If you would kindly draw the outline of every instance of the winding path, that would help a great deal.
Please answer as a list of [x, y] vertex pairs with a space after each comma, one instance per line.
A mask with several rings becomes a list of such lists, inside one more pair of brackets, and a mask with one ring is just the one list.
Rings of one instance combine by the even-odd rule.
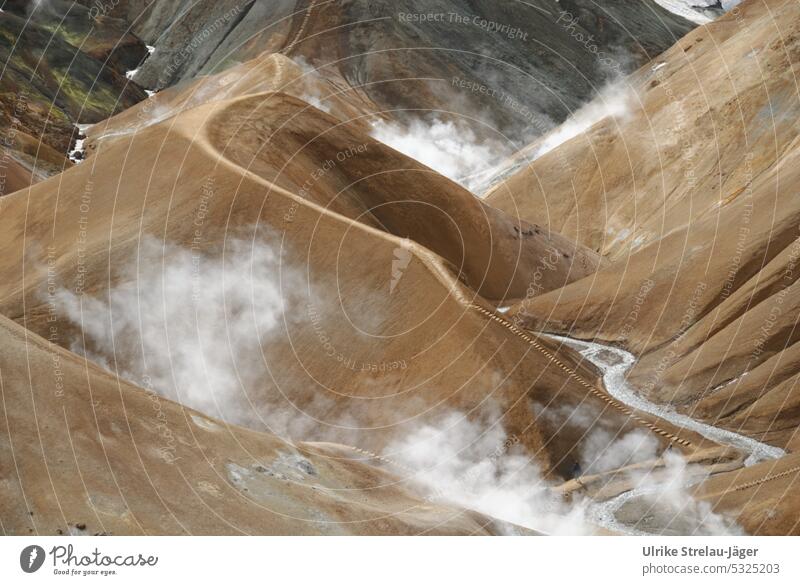
[[656, 424], [643, 418], [632, 408], [622, 401], [595, 386], [576, 371], [561, 361], [549, 350], [540, 343], [535, 337], [520, 329], [511, 322], [488, 310], [472, 302], [470, 308], [479, 312], [490, 319], [499, 323], [524, 340], [566, 373], [571, 378], [583, 386], [594, 396], [602, 400], [620, 412], [628, 416], [633, 420], [649, 429], [655, 433], [675, 443], [685, 447], [692, 447], [691, 441], [679, 437], [674, 434], [663, 429]]
[[[733, 432], [703, 423], [666, 407], [649, 402], [635, 392], [627, 383], [625, 375], [636, 360], [634, 355], [618, 348], [554, 335], [541, 335], [573, 348], [602, 372], [605, 392], [601, 391], [574, 370], [561, 361], [530, 334], [520, 329], [504, 318], [471, 302], [469, 307], [508, 329], [531, 345], [593, 394], [657, 433], [683, 446], [692, 446], [691, 442], [664, 431], [657, 425], [641, 418], [635, 412], [645, 412], [678, 427], [693, 431], [714, 442], [736, 448], [749, 453], [744, 465], [749, 466], [763, 460], [778, 459], [786, 455], [784, 450]], [[606, 527], [623, 533], [647, 534], [631, 528], [618, 521], [614, 513], [632, 499], [658, 491], [661, 486], [649, 485], [632, 489], [608, 501], [595, 503], [590, 510], [595, 522]], [[733, 486], [724, 490], [722, 495], [747, 489], [800, 472], [800, 464], [786, 470]], [[703, 480], [703, 476], [693, 480], [688, 480], [689, 485]], [[604, 355], [614, 356], [614, 361], [605, 359]]]
[[[578, 345], [585, 344], [580, 352], [587, 352], [584, 356], [601, 368], [606, 388], [597, 386], [561, 360], [538, 340], [538, 335], [522, 330], [496, 312], [487, 309], [469, 300], [453, 282], [453, 277], [434, 254], [422, 246], [413, 245], [413, 252], [440, 282], [449, 289], [455, 300], [468, 310], [474, 311], [509, 330], [543, 355], [591, 394], [650, 430], [676, 444], [685, 447], [695, 447], [691, 441], [661, 427], [658, 423], [659, 419], [681, 428], [693, 431], [716, 442], [733, 445], [750, 453], [750, 463], [762, 458], [775, 458], [784, 455], [783, 450], [763, 444], [743, 436], [706, 425], [683, 415], [668, 412], [643, 400], [625, 385], [616, 383], [619, 375], [624, 382], [624, 374], [635, 359], [632, 355], [617, 349], [564, 338], [559, 339]], [[238, 165], [217, 148], [207, 134], [200, 136], [191, 136], [196, 143], [203, 143], [215, 155], [217, 163], [229, 165], [256, 182], [267, 186], [273, 193], [282, 195], [298, 204], [315, 208], [322, 214], [338, 215], [296, 195]], [[786, 470], [728, 488], [722, 493], [728, 493], [750, 488], [800, 471], [800, 465]], [[349, 446], [352, 450], [373, 459], [382, 461], [406, 472], [414, 472], [407, 467], [386, 457], [358, 447]], [[622, 366], [602, 364], [597, 350], [601, 348], [624, 358]], [[345, 223], [386, 237], [386, 233], [340, 216]], [[297, 42], [305, 28], [304, 24], [286, 51]], [[307, 10], [304, 23], [308, 20], [314, 5], [313, 0]], [[656, 421], [646, 420], [641, 413], [656, 417]], [[248, 96], [233, 101], [253, 98]]]
[[311, 16], [316, 0], [311, 0], [307, 9], [304, 15], [303, 20], [297, 32], [290, 43], [285, 46], [280, 52], [283, 54], [287, 54], [301, 40], [304, 34]]

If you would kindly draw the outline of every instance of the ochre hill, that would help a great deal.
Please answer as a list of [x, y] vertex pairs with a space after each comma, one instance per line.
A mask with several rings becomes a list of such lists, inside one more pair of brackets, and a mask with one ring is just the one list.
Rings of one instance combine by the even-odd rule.
[[496, 534], [519, 530], [472, 512], [425, 501], [389, 465], [345, 445], [292, 443], [274, 436], [224, 424], [126, 382], [0, 316], [0, 385], [3, 399], [0, 420], [0, 478], [3, 488], [0, 510], [4, 535], [108, 534], [119, 535], [198, 534], [215, 535], [238, 534]]
[[[547, 472], [568, 475], [588, 436], [585, 422], [565, 424], [563, 413], [580, 406], [613, 435], [639, 427], [664, 432], [656, 437], [679, 434], [700, 448], [704, 441], [645, 416], [637, 418], [608, 401], [596, 386], [596, 372], [578, 365], [572, 352], [543, 351], [486, 313], [492, 308], [469, 284], [491, 296], [513, 285], [520, 246], [533, 246], [527, 254], [536, 254], [537, 237], [515, 239], [513, 226], [503, 214], [493, 212], [451, 182], [354, 131], [337, 127], [335, 119], [284, 94], [269, 93], [202, 105], [107, 143], [81, 164], [58, 177], [0, 200], [0, 210], [8, 225], [0, 237], [6, 253], [0, 261], [2, 313], [49, 339], [54, 311], [58, 324], [55, 340], [69, 348], [98, 354], [122, 375], [136, 370], [142, 357], [134, 335], [121, 336], [114, 345], [98, 343], [95, 330], [78, 328], [111, 293], [127, 286], [144, 295], [169, 261], [167, 247], [145, 255], [146, 237], [201, 254], [207, 263], [223, 257], [234, 241], [267, 242], [281, 258], [272, 280], [285, 287], [286, 307], [268, 338], [234, 356], [245, 377], [223, 411], [206, 414], [230, 417], [256, 428], [273, 428], [275, 412], [298, 412], [319, 440], [337, 439], [343, 428], [357, 427], [361, 447], [376, 451], [435, 415], [451, 409], [472, 416], [492, 414]], [[264, 143], [276, 126], [270, 115], [301, 112], [307, 117], [306, 128], [339, 133], [343, 149], [354, 141], [368, 145], [366, 151], [345, 163], [354, 179], [362, 157], [366, 177], [381, 159], [391, 170], [391, 191], [382, 192], [380, 181], [333, 209], [326, 181], [343, 183], [341, 161], [305, 197], [291, 190], [305, 171], [309, 177], [323, 161], [302, 150], [278, 177]], [[462, 208], [448, 207], [456, 219], [452, 231], [500, 248], [487, 271], [482, 257], [441, 258], [454, 250], [437, 241], [422, 193], [446, 205], [459, 200]], [[425, 240], [428, 247], [352, 218], [355, 201], [368, 210], [390, 195], [396, 201], [421, 203], [382, 215], [385, 222], [404, 216], [406, 233]], [[54, 308], [50, 288], [82, 292], [87, 312], [69, 319]], [[296, 129], [277, 138], [303, 145], [317, 135]], [[160, 300], [151, 309], [112, 305], [112, 311], [159, 311]], [[222, 336], [220, 351], [229, 352], [233, 340]], [[457, 279], [459, 268], [467, 274], [468, 286]], [[198, 278], [217, 276], [204, 273], [201, 265]], [[186, 341], [176, 340], [169, 353]]]
[[[567, 332], [573, 336], [623, 345], [641, 357], [629, 376], [641, 393], [710, 422], [785, 447], [795, 447], [800, 405], [796, 384], [799, 366], [797, 316], [800, 203], [793, 190], [800, 182], [796, 118], [800, 105], [794, 78], [800, 40], [800, 7], [790, 2], [756, 0], [743, 3], [720, 20], [692, 32], [655, 64], [630, 79], [643, 106], [618, 127], [607, 120], [543, 157], [496, 189], [490, 201], [502, 208], [519, 207], [522, 217], [547, 223], [540, 213], [546, 200], [552, 226], [611, 256], [612, 266], [556, 292], [527, 299], [511, 312], [528, 327]], [[576, 160], [575, 175], [561, 173], [558, 160]]]

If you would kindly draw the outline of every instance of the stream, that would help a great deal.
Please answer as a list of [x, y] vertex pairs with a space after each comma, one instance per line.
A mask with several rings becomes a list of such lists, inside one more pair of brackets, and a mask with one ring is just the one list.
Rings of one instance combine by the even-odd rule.
[[[625, 378], [626, 374], [636, 360], [633, 354], [615, 347], [549, 334], [540, 334], [540, 336], [559, 342], [577, 351], [586, 359], [600, 370], [606, 391], [618, 401], [634, 409], [654, 415], [679, 427], [693, 431], [714, 442], [736, 448], [748, 454], [744, 466], [750, 466], [760, 461], [779, 458], [785, 455], [785, 450], [755, 440], [731, 431], [715, 427], [679, 413], [670, 407], [653, 403], [640, 396], [627, 382]], [[663, 486], [651, 484], [637, 487], [605, 502], [599, 502], [591, 506], [590, 512], [595, 522], [611, 530], [628, 534], [649, 534], [645, 531], [632, 529], [618, 520], [615, 514], [622, 506], [638, 497], [658, 493]], [[702, 480], [704, 476], [692, 476], [687, 474], [680, 480], [686, 488]]]

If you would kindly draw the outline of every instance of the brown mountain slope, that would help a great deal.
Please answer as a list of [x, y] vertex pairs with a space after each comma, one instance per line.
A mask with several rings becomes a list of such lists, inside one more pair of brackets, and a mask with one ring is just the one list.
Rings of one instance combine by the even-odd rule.
[[[532, 2], [496, 2], [492, 0], [358, 0], [347, 2], [312, 0], [258, 0], [244, 3], [233, 0], [119, 0], [111, 14], [132, 23], [133, 32], [157, 48], [134, 78], [145, 87], [158, 90], [202, 74], [215, 73], [267, 51], [296, 56], [338, 72], [353, 86], [359, 86], [384, 109], [439, 110], [477, 117], [476, 131], [486, 125], [513, 138], [530, 133], [530, 126], [560, 121], [609, 78], [631, 71], [667, 48], [692, 28], [693, 24], [665, 10], [651, 0], [642, 0], [633, 4], [624, 0], [607, 0], [601, 4], [587, 0], [536, 0]], [[453, 76], [503, 91], [492, 95], [455, 91], [450, 83]]]
[[[298, 8], [307, 6], [307, 12], [294, 14], [287, 55], [301, 55], [317, 66], [328, 65], [339, 70], [353, 85], [366, 83], [365, 91], [386, 109], [408, 110], [411, 115], [433, 112], [461, 115], [477, 133], [484, 134], [487, 126], [493, 136], [517, 141], [532, 132], [539, 135], [548, 124], [562, 120], [611, 78], [624, 74], [656, 56], [695, 26], [648, 0], [633, 3], [617, 0], [607, 0], [603, 4], [582, 0], [538, 0], [534, 2], [496, 2], [489, 0], [373, 0], [369, 2], [333, 3], [310, 0], [297, 3]], [[453, 79], [464, 80], [472, 87], [485, 87], [490, 91], [473, 93], [454, 90]], [[506, 27], [509, 32], [493, 30], [488, 23]]]
[[[203, 374], [203, 362], [186, 368], [202, 375], [188, 386], [207, 414], [290, 435], [297, 424], [317, 439], [330, 440], [357, 432], [362, 447], [378, 451], [444, 410], [493, 417], [548, 471], [569, 475], [574, 459], [590, 437], [585, 422], [566, 424], [559, 412], [582, 405], [592, 422], [600, 419], [612, 437], [652, 420], [619, 410], [596, 390], [586, 390], [597, 374], [574, 364], [573, 354], [565, 350], [559, 359], [577, 375], [569, 375], [540, 348], [469, 305], [484, 302], [455, 279], [447, 263], [427, 249], [328, 210], [236, 165], [215, 147], [224, 115], [252, 112], [267, 101], [248, 98], [201, 106], [114, 142], [59, 178], [2, 199], [0, 209], [9, 226], [0, 237], [6, 253], [0, 260], [0, 274], [25, 276], [1, 279], [2, 313], [49, 338], [54, 317], [56, 342], [101, 356], [111, 368], [140, 380], [145, 375], [165, 380], [164, 394], [186, 400], [186, 387], [172, 388], [173, 353], [198, 341], [196, 330], [163, 346], [142, 346], [152, 332], [139, 330], [139, 319], [156, 318], [176, 304], [177, 332], [203, 315], [224, 311], [231, 295], [243, 290], [242, 304], [222, 313], [212, 341], [222, 347], [205, 355], [206, 361], [233, 353], [220, 367], [235, 374], [221, 381]], [[260, 263], [285, 300], [262, 337], [241, 336], [231, 323], [257, 306], [266, 319], [274, 310], [251, 290], [251, 279], [225, 289], [200, 307], [193, 305], [195, 292], [202, 297], [228, 274], [250, 273], [263, 241], [268, 242], [274, 264]], [[176, 246], [201, 256], [177, 282], [185, 288], [165, 286], [161, 279], [171, 274], [170, 248]], [[419, 182], [417, 172], [397, 174], [410, 180], [395, 183], [393, 197], [415, 200]], [[131, 327], [106, 335], [107, 314]], [[62, 286], [73, 295], [72, 313], [58, 303]], [[692, 449], [705, 442], [662, 424], [661, 429], [693, 440]], [[295, 103], [284, 95], [267, 94], [279, 106]], [[162, 366], [156, 373], [143, 366], [144, 357]], [[451, 182], [439, 179], [457, 197], [462, 197]], [[145, 233], [157, 239], [155, 249], [146, 245]], [[226, 387], [222, 406], [213, 398]], [[123, 299], [104, 309], [109, 297]], [[317, 122], [328, 120], [316, 110]]]
[[[413, 59], [361, 59], [323, 75], [283, 55], [265, 54], [221, 74], [176, 86], [89, 130], [90, 157], [59, 177], [1, 199], [0, 304], [0, 323], [0, 380], [5, 418], [0, 430], [0, 477], [12, 496], [0, 511], [4, 531], [43, 531], [151, 533], [494, 533], [512, 529], [456, 507], [429, 504], [466, 490], [469, 496], [453, 499], [487, 512], [483, 497], [472, 490], [476, 469], [488, 469], [490, 487], [516, 477], [513, 495], [503, 489], [501, 517], [520, 504], [528, 527], [557, 508], [557, 525], [568, 515], [652, 527], [665, 518], [670, 532], [732, 528], [695, 502], [684, 487], [717, 473], [729, 487], [706, 482], [696, 492], [756, 533], [792, 532], [793, 499], [777, 502], [784, 519], [757, 525], [765, 510], [742, 502], [736, 494], [754, 486], [733, 484], [738, 472], [763, 484], [780, 485], [795, 471], [794, 456], [740, 470], [750, 462], [781, 450], [754, 450], [752, 457], [627, 406], [603, 388], [597, 365], [612, 391], [630, 362], [621, 352], [593, 348], [583, 354], [531, 329], [546, 329], [623, 344], [642, 355], [630, 378], [646, 397], [676, 405], [691, 414], [792, 449], [795, 423], [794, 272], [799, 206], [778, 186], [797, 182], [795, 143], [705, 216], [665, 206], [665, 232], [631, 255], [602, 247], [617, 262], [598, 271], [600, 256], [552, 231], [487, 205], [451, 181], [369, 137], [377, 105], [416, 98], [412, 83], [393, 94], [348, 85], [413, 70]], [[385, 4], [307, 2], [274, 40], [286, 53], [350, 59], [356, 47], [391, 48], [395, 21], [340, 35], [329, 30], [357, 14], [398, 8]], [[583, 0], [541, 3], [599, 17], [590, 25], [619, 40], [615, 17], [628, 4], [614, 0], [594, 13]], [[655, 523], [641, 502], [670, 492], [687, 511], [657, 510]], [[216, 35], [220, 47], [235, 42], [231, 31], [258, 15], [258, 1]], [[216, 50], [211, 42], [185, 62], [180, 75], [205, 69]], [[596, 63], [548, 21], [535, 21], [581, 54], [579, 66], [596, 72]], [[631, 8], [633, 28], [649, 30], [654, 21]], [[495, 13], [507, 18], [535, 9], [502, 7]], [[472, 71], [473, 65], [452, 57], [453, 71]], [[472, 425], [477, 438], [451, 424], [454, 418]], [[406, 481], [435, 488], [424, 499]], [[569, 78], [546, 90], [569, 95]], [[617, 117], [618, 124], [646, 125], [641, 118]], [[747, 226], [744, 238], [730, 237], [733, 226]], [[622, 188], [617, 203], [636, 208]], [[648, 154], [636, 162], [641, 168], [654, 166]], [[676, 207], [694, 201], [676, 193]], [[438, 30], [412, 26], [415, 36]], [[419, 72], [439, 72], [424, 60]], [[723, 385], [747, 368], [737, 384]], [[612, 151], [608, 164], [623, 167]], [[614, 241], [635, 237], [622, 230]]]
[[107, 143], [156, 123], [170, 119], [180, 112], [207, 103], [269, 92], [279, 92], [294, 96], [338, 118], [366, 131], [370, 128], [368, 114], [377, 113], [378, 109], [359, 88], [352, 88], [339, 76], [329, 71], [316, 71], [279, 53], [264, 52], [250, 60], [231, 67], [220, 74], [202, 77], [166, 89], [112, 117], [87, 129], [86, 151], [88, 156], [103, 143]]
[[717, 510], [723, 511], [736, 517], [741, 526], [751, 535], [800, 535], [800, 518], [796, 512], [800, 507], [798, 499], [798, 472], [800, 468], [800, 455], [795, 453], [774, 461], [767, 462], [731, 472], [722, 473], [700, 484], [694, 491], [694, 496], [711, 502]]
[[477, 514], [424, 501], [393, 474], [397, 471], [376, 460], [367, 460], [385, 468], [368, 465], [363, 454], [343, 445], [291, 443], [271, 435], [226, 425], [119, 379], [0, 316], [0, 389], [2, 393], [0, 424], [0, 528], [5, 535], [64, 534], [488, 534], [515, 530]]
[[[522, 297], [539, 270], [541, 290], [551, 290], [595, 272], [599, 262], [595, 254], [575, 245], [557, 234], [548, 234], [535, 225], [514, 222], [507, 216], [486, 205], [458, 185], [362, 133], [320, 112], [309, 112], [304, 101], [260, 96], [226, 108], [209, 121], [211, 139], [217, 148], [237, 164], [332, 211], [421, 244], [446, 259], [467, 285], [486, 298], [497, 301]], [[552, 256], [550, 270], [542, 269], [543, 258]]]
[[[603, 162], [597, 173], [578, 174], [572, 179], [582, 206], [603, 205], [604, 197], [587, 178], [593, 176], [610, 186], [609, 207], [620, 211], [605, 218], [614, 231], [627, 224], [631, 230], [613, 246], [601, 243], [604, 229], [592, 214], [582, 214], [586, 230], [573, 224], [583, 241], [591, 241], [617, 258], [611, 267], [555, 293], [528, 300], [512, 312], [526, 324], [623, 345], [641, 356], [629, 377], [642, 393], [721, 426], [789, 448], [797, 444], [798, 400], [794, 377], [800, 368], [797, 358], [797, 260], [800, 248], [800, 207], [791, 187], [800, 183], [794, 111], [799, 103], [793, 79], [794, 43], [800, 36], [800, 9], [793, 3], [751, 1], [714, 24], [694, 32], [666, 57], [669, 84], [683, 80], [679, 94], [696, 122], [686, 125], [688, 135], [676, 138], [671, 108], [659, 109], [660, 100], [647, 101], [644, 121], [657, 150], [660, 140], [673, 140], [673, 148], [654, 151], [646, 161], [636, 151], [608, 144], [643, 140], [644, 127], [633, 121], [605, 141], [604, 151], [591, 154]], [[692, 145], [696, 187], [686, 182], [683, 140]], [[574, 155], [582, 140], [576, 139], [551, 154], [556, 158]], [[625, 247], [643, 233], [656, 241], [634, 250]], [[691, 43], [692, 68], [680, 68], [683, 53]], [[656, 183], [666, 185], [667, 200], [654, 196]], [[636, 169], [636, 182], [622, 173], [623, 167]], [[541, 180], [556, 181], [556, 171], [550, 168]], [[543, 172], [549, 154], [533, 164]], [[666, 81], [649, 89], [648, 95], [662, 91]], [[689, 104], [706, 99], [715, 101], [709, 106]], [[591, 131], [596, 138], [603, 131], [600, 124]], [[686, 78], [695, 70], [694, 88]], [[631, 214], [620, 226], [614, 222]], [[698, 38], [715, 41], [703, 45]], [[644, 207], [644, 219], [636, 219]]]
[[[595, 272], [600, 260], [596, 254], [557, 235], [525, 222], [513, 222], [457, 185], [371, 138], [367, 133], [376, 108], [360, 91], [347, 89], [343, 80], [305, 70], [283, 55], [266, 54], [224, 73], [199, 80], [185, 87], [166, 90], [122, 114], [87, 130], [88, 155], [98, 148], [199, 105], [251, 96], [234, 107], [220, 106], [221, 112], [204, 123], [212, 129], [215, 146], [240, 165], [333, 211], [422, 244], [445, 258], [469, 285], [485, 297], [499, 302], [524, 297], [531, 285], [542, 291], [551, 290]], [[269, 97], [269, 90], [284, 92], [295, 96]], [[326, 112], [318, 111], [306, 102], [313, 100]]]
[[503, 210], [543, 224], [613, 258], [622, 260], [629, 252], [699, 218], [719, 217], [720, 208], [741, 197], [753, 179], [771, 168], [797, 136], [798, 101], [795, 74], [798, 52], [799, 7], [783, 0], [748, 0], [715, 22], [695, 29], [657, 59], [619, 84], [619, 93], [630, 92], [630, 111], [625, 116], [603, 120], [555, 150], [548, 152], [493, 189], [486, 200]]

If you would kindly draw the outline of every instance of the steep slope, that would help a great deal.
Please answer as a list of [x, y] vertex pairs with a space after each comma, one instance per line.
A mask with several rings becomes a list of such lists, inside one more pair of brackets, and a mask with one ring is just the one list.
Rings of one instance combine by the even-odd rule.
[[542, 154], [508, 180], [496, 186], [486, 200], [500, 209], [544, 224], [612, 258], [623, 258], [628, 252], [657, 239], [695, 219], [718, 213], [718, 208], [739, 197], [754, 178], [772, 166], [796, 136], [795, 116], [798, 105], [793, 71], [797, 12], [790, 2], [747, 2], [709, 25], [694, 30], [652, 64], [640, 70], [620, 85], [617, 93], [630, 95], [626, 113], [606, 118], [554, 150]]
[[[443, 110], [474, 117], [490, 127], [518, 139], [518, 130], [538, 134], [590, 97], [606, 80], [636, 67], [666, 49], [693, 26], [648, 0], [632, 4], [617, 0], [600, 4], [583, 0], [539, 0], [525, 3], [457, 0], [384, 2], [321, 2], [313, 0], [271, 2], [264, 0], [249, 2], [146, 2], [142, 0], [123, 0], [111, 13], [131, 22], [135, 33], [157, 49], [134, 78], [145, 87], [159, 89], [245, 61], [266, 50], [305, 58], [315, 66], [339, 72], [353, 86], [363, 86], [368, 95], [384, 109]], [[451, 87], [453, 77], [496, 90], [492, 95]]]
[[[22, 131], [65, 155], [80, 137], [74, 124], [94, 123], [144, 98], [142, 87], [153, 91], [196, 80], [200, 76], [228, 69], [263, 54], [290, 54], [299, 62], [311, 61], [322, 76], [360, 94], [362, 100], [389, 112], [385, 117], [415, 120], [426, 111], [434, 124], [442, 116], [458, 121], [458, 132], [483, 144], [483, 162], [488, 166], [515, 148], [509, 143], [542, 134], [608, 80], [660, 53], [692, 26], [647, 0], [634, 8], [616, 1], [599, 8], [594, 2], [540, 0], [538, 5], [447, 0], [434, 5], [412, 1], [396, 4], [253, 0], [246, 2], [121, 0], [110, 3], [58, 0], [33, 5], [23, 0], [9, 0], [0, 18], [6, 54], [0, 94], [3, 121], [11, 124], [19, 94], [28, 108], [20, 123]], [[55, 174], [72, 163], [45, 155], [31, 157], [13, 151], [13, 177], [2, 190]], [[417, 18], [434, 10], [440, 16], [433, 22]], [[40, 55], [27, 55], [28, 47], [47, 47]], [[520, 22], [530, 23], [530, 29], [513, 25]], [[474, 46], [477, 50], [464, 52], [462, 46]]]
[[[420, 113], [430, 111], [451, 112], [477, 120], [469, 123], [483, 134], [486, 128], [517, 141], [527, 133], [539, 134], [551, 121], [560, 121], [597, 91], [598, 87], [657, 55], [690, 30], [691, 25], [650, 2], [631, 3], [614, 1], [601, 4], [579, 0], [496, 3], [487, 1], [471, 2], [449, 0], [434, 2], [355, 2], [348, 4], [309, 3], [310, 16], [288, 53], [302, 55], [317, 66], [333, 63], [353, 85], [365, 83], [368, 94], [387, 109], [398, 108]], [[338, 47], [333, 56], [325, 48]]]
[[[309, 110], [304, 102], [280, 96], [259, 97], [238, 102], [209, 121], [214, 145], [234, 162], [288, 190], [299, 194], [332, 211], [421, 244], [448, 261], [459, 278], [484, 298], [500, 302], [507, 298], [522, 298], [533, 281], [543, 290], [552, 290], [595, 271], [599, 263], [597, 255], [576, 246], [557, 234], [548, 234], [535, 225], [514, 222], [507, 216], [486, 205], [457, 185], [362, 133], [354, 131], [321, 112]], [[545, 271], [542, 264], [549, 256], [551, 265]]]
[[[791, 533], [796, 500], [779, 496], [796, 477], [795, 455], [690, 419], [683, 413], [792, 451], [797, 445], [795, 264], [800, 252], [800, 208], [784, 187], [799, 180], [791, 85], [798, 13], [779, 3], [747, 4], [687, 40], [629, 79], [621, 107], [585, 106], [565, 125], [524, 148], [502, 168], [488, 205], [450, 179], [378, 141], [388, 126], [413, 135], [427, 124], [466, 150], [540, 134], [616, 75], [660, 52], [670, 34], [692, 27], [651, 3], [543, 1], [530, 4], [446, 1], [389, 3], [341, 2], [216, 3], [127, 0], [106, 6], [82, 2], [90, 20], [133, 29], [158, 46], [130, 77], [167, 89], [86, 130], [87, 160], [59, 176], [0, 199], [0, 313], [0, 379], [5, 417], [0, 433], [0, 479], [12, 495], [0, 508], [1, 527], [8, 532], [223, 533], [503, 533], [518, 529], [438, 501], [451, 501], [531, 527], [596, 519], [611, 529], [674, 533], [739, 532], [710, 505], [755, 533]], [[763, 84], [748, 67], [720, 74], [731, 55], [745, 63], [759, 55], [773, 72]], [[4, 158], [12, 186], [34, 179], [35, 168], [16, 155]], [[91, 42], [99, 57], [130, 66], [101, 33]], [[532, 332], [553, 332], [622, 345], [640, 357], [615, 348]], [[651, 511], [652, 495], [668, 493], [681, 505]], [[739, 496], [756, 488], [781, 516]], [[769, 136], [758, 119], [765, 109], [780, 114]], [[634, 188], [658, 186], [669, 194], [659, 199]], [[607, 215], [597, 184], [612, 193]], [[67, 19], [86, 40], [87, 23]], [[614, 115], [577, 130], [600, 112]], [[506, 83], [501, 100], [489, 88]], [[72, 9], [56, 0], [54, 14]]]
[[85, 149], [87, 157], [103, 144], [109, 144], [118, 138], [128, 136], [153, 124], [168, 120], [181, 112], [203, 104], [241, 97], [258, 95], [267, 92], [279, 92], [293, 96], [335, 117], [340, 121], [366, 132], [371, 129], [371, 114], [375, 114], [375, 119], [382, 119], [377, 107], [362, 91], [348, 86], [344, 79], [336, 75], [324, 75], [303, 64], [299, 64], [282, 54], [265, 52], [244, 63], [231, 67], [220, 74], [202, 77], [164, 90], [116, 115], [86, 129]]
[[224, 424], [159, 397], [152, 389], [137, 388], [0, 317], [0, 389], [2, 393], [0, 424], [0, 482], [4, 492], [0, 504], [0, 526], [4, 535], [116, 534], [489, 534], [516, 530], [474, 513], [425, 501], [395, 475], [398, 471], [345, 445], [294, 443], [272, 436]]
[[[357, 435], [361, 446], [376, 451], [448, 411], [458, 412], [502, 426], [546, 474], [570, 475], [578, 454], [596, 439], [586, 428], [600, 419], [610, 440], [638, 428], [653, 430], [662, 447], [674, 436], [691, 439], [690, 449], [704, 447], [704, 440], [620, 407], [592, 386], [597, 375], [567, 350], [557, 357], [548, 343], [532, 341], [487, 309], [483, 300], [457, 280], [450, 264], [424, 247], [329, 210], [272, 182], [276, 178], [256, 164], [248, 171], [226, 156], [237, 149], [258, 154], [258, 146], [246, 143], [247, 127], [229, 141], [225, 118], [296, 106], [296, 101], [279, 93], [203, 105], [110, 143], [64, 175], [0, 200], [0, 211], [8, 224], [0, 243], [7, 252], [0, 261], [2, 312], [32, 330], [105, 362], [111, 370], [133, 378], [159, 380], [159, 392], [203, 409], [205, 413], [287, 436], [331, 440]], [[416, 201], [420, 172], [399, 173], [391, 195], [401, 201]], [[308, 109], [308, 126], [331, 122], [321, 111]], [[363, 164], [382, 152], [389, 160], [399, 155], [374, 144]], [[407, 226], [423, 230], [425, 217], [407, 216]], [[457, 198], [467, 195], [442, 178], [437, 179]], [[565, 414], [577, 407], [588, 416], [571, 422]], [[462, 219], [462, 232], [484, 216]], [[253, 124], [266, 124], [268, 116], [253, 116]], [[182, 354], [200, 344], [199, 356]], [[406, 159], [402, 167], [420, 168]], [[255, 322], [247, 319], [258, 306]]]
[[125, 67], [140, 60], [147, 52], [143, 43], [128, 33], [123, 22], [111, 19], [91, 20], [87, 8], [73, 2], [53, 1], [32, 6], [30, 2], [6, 1], [0, 16], [0, 61], [3, 65], [0, 74], [0, 119], [5, 147], [4, 164], [14, 168], [13, 177], [0, 190], [1, 195], [57, 173], [71, 165], [66, 156], [77, 138], [76, 124], [97, 122], [131, 106], [146, 96], [143, 90], [124, 77]]
[[84, 3], [67, 0], [52, 0], [33, 2], [26, 0], [4, 0], [3, 8], [5, 12], [24, 20], [26, 27], [36, 26], [46, 30], [54, 36], [68, 43], [107, 68], [122, 73], [136, 67], [148, 53], [147, 48], [141, 40], [130, 32], [129, 22], [102, 13], [95, 2], [89, 1]]
[[[302, 68], [285, 56], [273, 54], [259, 57], [219, 75], [207, 77], [180, 88], [167, 89], [122, 114], [86, 130], [87, 156], [110, 144], [199, 105], [243, 97], [236, 107], [220, 106], [221, 112], [203, 123], [212, 129], [214, 146], [239, 165], [330, 210], [426, 246], [450, 262], [455, 273], [484, 297], [496, 301], [523, 298], [531, 285], [542, 291], [551, 290], [595, 272], [600, 263], [597, 255], [557, 235], [525, 222], [516, 222], [484, 204], [463, 189], [407, 157], [400, 155], [368, 135], [375, 106], [360, 92], [346, 89], [343, 80], [328, 79]], [[268, 95], [269, 89], [293, 95]], [[318, 110], [306, 102], [312, 101], [325, 112]]]
[[800, 455], [795, 453], [777, 461], [764, 463], [732, 472], [720, 474], [704, 482], [694, 490], [695, 496], [713, 504], [716, 509], [733, 515], [750, 535], [800, 535], [800, 523], [797, 512], [800, 507], [797, 487], [800, 468]]
[[[643, 111], [615, 132], [605, 121], [591, 129], [588, 139], [576, 138], [536, 161], [505, 194], [509, 198], [527, 180], [550, 186], [561, 184], [555, 160], [567, 156], [579, 161], [576, 174], [570, 177], [581, 213], [580, 220], [562, 204], [555, 224], [617, 259], [609, 268], [555, 293], [528, 300], [511, 312], [530, 327], [564, 331], [581, 338], [595, 338], [628, 347], [641, 357], [629, 377], [645, 395], [713, 423], [790, 449], [797, 444], [796, 344], [798, 228], [800, 209], [791, 188], [799, 182], [796, 114], [799, 102], [794, 81], [796, 42], [800, 37], [800, 12], [794, 3], [753, 1], [742, 3], [721, 19], [690, 34], [665, 56], [665, 65], [655, 72], [642, 71], [632, 80], [644, 85]], [[528, 218], [535, 215], [536, 206], [525, 194]], [[556, 201], [555, 192], [547, 188], [545, 198]], [[502, 187], [491, 200], [503, 199]], [[606, 241], [606, 230], [617, 236]], [[680, 102], [659, 94], [666, 91]], [[686, 58], [692, 67], [680, 67]], [[675, 112], [686, 112], [683, 121]]]

